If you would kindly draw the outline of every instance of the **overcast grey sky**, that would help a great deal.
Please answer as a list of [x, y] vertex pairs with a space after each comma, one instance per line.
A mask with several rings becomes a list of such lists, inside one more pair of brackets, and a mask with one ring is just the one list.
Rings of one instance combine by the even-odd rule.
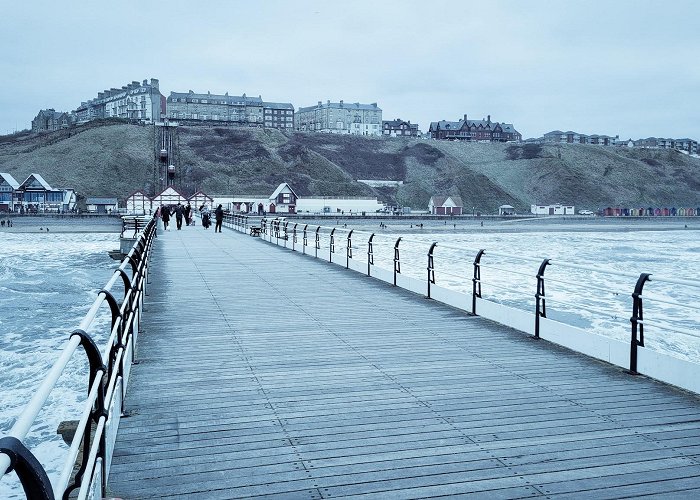
[[299, 1], [76, 1], [72, 2], [1, 0], [0, 41], [4, 51], [0, 61], [0, 134], [28, 128], [39, 109], [71, 110], [104, 89], [158, 77], [162, 94], [186, 91], [257, 95], [268, 101], [291, 102], [296, 108], [327, 100], [365, 103], [378, 102], [385, 119], [401, 118], [419, 124], [423, 132], [432, 120], [458, 120], [464, 114], [477, 119], [491, 115], [492, 120], [513, 123], [526, 139], [556, 129], [638, 138], [651, 136], [700, 138], [699, 109], [700, 67], [698, 63], [700, 4], [697, 0], [653, 1], [472, 1], [438, 2], [405, 0]]

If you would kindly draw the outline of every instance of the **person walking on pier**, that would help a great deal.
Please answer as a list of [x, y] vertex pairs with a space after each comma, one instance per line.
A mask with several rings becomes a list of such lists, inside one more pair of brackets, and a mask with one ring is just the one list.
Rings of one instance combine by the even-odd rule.
[[191, 223], [192, 218], [191, 211], [191, 206], [189, 203], [185, 206], [184, 210], [185, 222], [188, 227]]
[[184, 212], [183, 206], [178, 201], [178, 203], [175, 208], [175, 211], [177, 230], [181, 230]]
[[168, 230], [168, 228], [170, 217], [170, 209], [164, 205], [161, 205], [160, 210], [160, 212], [162, 220], [164, 226], [164, 230]]
[[215, 211], [215, 217], [216, 221], [215, 228], [215, 232], [217, 232], [221, 233], [222, 224], [223, 218], [223, 211], [222, 206], [223, 205], [219, 204]]

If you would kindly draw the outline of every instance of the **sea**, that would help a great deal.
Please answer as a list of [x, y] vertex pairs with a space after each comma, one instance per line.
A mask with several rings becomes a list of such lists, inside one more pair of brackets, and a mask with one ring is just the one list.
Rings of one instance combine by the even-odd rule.
[[[460, 291], [471, 293], [474, 257], [480, 249], [486, 250], [482, 263], [483, 298], [534, 312], [537, 269], [542, 258], [552, 259], [545, 272], [548, 317], [624, 341], [630, 338], [631, 297], [638, 274], [652, 272], [652, 281], [645, 285], [645, 346], [700, 364], [700, 338], [687, 333], [700, 334], [700, 288], [654, 281], [654, 276], [693, 280], [700, 278], [700, 233], [696, 230], [603, 230], [575, 231], [547, 229], [523, 232], [437, 231], [408, 228], [402, 233], [378, 231], [373, 240], [375, 265], [392, 270], [395, 242], [400, 235], [401, 273], [420, 279], [427, 277], [427, 250], [436, 241], [434, 256], [436, 284]], [[20, 234], [0, 233], [0, 436], [5, 436], [65, 344], [72, 329], [76, 328], [117, 265], [106, 253], [118, 246], [118, 235], [105, 233], [59, 234]], [[32, 429], [26, 443], [44, 465], [51, 480], [58, 478], [67, 447], [55, 431], [62, 420], [75, 419], [87, 392], [87, 362], [77, 354]], [[0, 481], [0, 498], [24, 498], [13, 473]], [[354, 258], [365, 259], [369, 232], [361, 228], [352, 235]], [[97, 347], [102, 348], [107, 339], [108, 311], [98, 317]], [[342, 230], [338, 232], [336, 252], [344, 256]]]

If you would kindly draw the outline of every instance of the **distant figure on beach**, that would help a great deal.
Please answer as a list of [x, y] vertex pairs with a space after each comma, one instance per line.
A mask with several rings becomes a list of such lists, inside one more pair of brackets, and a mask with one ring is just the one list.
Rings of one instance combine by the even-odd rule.
[[164, 230], [168, 230], [169, 223], [170, 219], [170, 213], [169, 208], [168, 208], [163, 205], [161, 205], [160, 209], [162, 221], [164, 226]]
[[223, 211], [222, 206], [223, 205], [219, 204], [215, 211], [215, 220], [216, 218], [215, 232], [217, 232], [221, 233], [222, 224], [223, 218]]
[[183, 217], [184, 213], [184, 209], [180, 202], [179, 201], [175, 208], [175, 212], [176, 220], [177, 230], [181, 230], [182, 226]]
[[5, 220], [1, 220], [3, 221], [0, 221], [0, 227], [4, 227], [5, 225]]
[[188, 203], [185, 207], [184, 211], [185, 221], [187, 226], [189, 226], [191, 222], [191, 205]]

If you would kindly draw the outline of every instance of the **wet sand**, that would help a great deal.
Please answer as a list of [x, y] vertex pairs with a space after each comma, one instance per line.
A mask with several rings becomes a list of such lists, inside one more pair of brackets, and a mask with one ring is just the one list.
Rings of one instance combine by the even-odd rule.
[[[14, 216], [0, 215], [0, 221], [5, 220], [5, 226], [0, 226], [0, 233], [116, 233], [121, 232], [121, 219], [117, 217], [99, 216]], [[8, 219], [12, 220], [13, 227], [6, 226]]]

